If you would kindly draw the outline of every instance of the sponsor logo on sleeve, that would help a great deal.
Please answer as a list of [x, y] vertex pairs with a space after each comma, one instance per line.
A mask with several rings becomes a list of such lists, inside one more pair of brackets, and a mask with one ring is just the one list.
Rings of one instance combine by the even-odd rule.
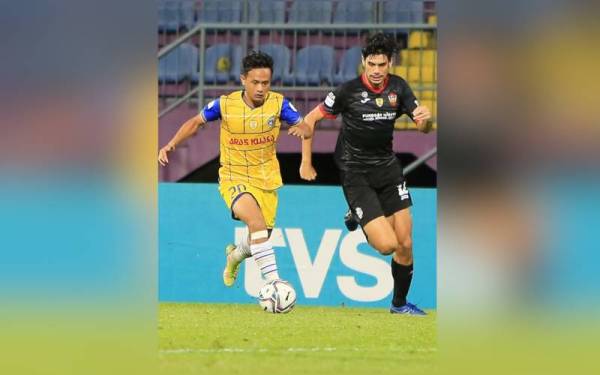
[[325, 100], [325, 105], [327, 105], [329, 107], [333, 107], [333, 106], [335, 102], [335, 96], [331, 91], [327, 96]]

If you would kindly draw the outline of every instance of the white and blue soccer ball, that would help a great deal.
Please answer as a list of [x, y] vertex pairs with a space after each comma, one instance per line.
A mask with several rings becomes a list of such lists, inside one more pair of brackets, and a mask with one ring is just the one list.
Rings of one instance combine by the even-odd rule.
[[295, 305], [296, 299], [296, 292], [289, 282], [282, 280], [274, 280], [268, 282], [259, 290], [258, 301], [263, 311], [273, 313], [287, 313], [291, 311]]

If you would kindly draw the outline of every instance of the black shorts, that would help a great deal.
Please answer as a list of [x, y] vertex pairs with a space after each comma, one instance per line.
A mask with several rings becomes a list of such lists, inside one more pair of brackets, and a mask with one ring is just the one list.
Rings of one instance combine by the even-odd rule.
[[348, 204], [362, 227], [372, 220], [380, 216], [390, 216], [401, 210], [412, 206], [412, 200], [406, 185], [406, 183], [400, 163], [396, 162], [393, 165], [374, 168], [367, 172], [341, 171], [341, 177], [342, 185], [345, 197]]

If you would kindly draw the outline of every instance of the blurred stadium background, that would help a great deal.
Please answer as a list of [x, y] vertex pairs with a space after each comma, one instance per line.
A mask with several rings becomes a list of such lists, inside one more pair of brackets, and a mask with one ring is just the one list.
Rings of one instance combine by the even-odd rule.
[[[405, 0], [160, 0], [158, 25], [159, 59], [158, 72], [159, 116], [159, 144], [165, 144], [184, 120], [196, 114], [203, 105], [222, 94], [239, 89], [240, 60], [248, 50], [262, 50], [273, 56], [275, 64], [272, 89], [290, 98], [302, 114], [308, 113], [334, 87], [357, 76], [361, 69], [361, 48], [368, 33], [382, 30], [395, 36], [401, 49], [394, 59], [393, 73], [407, 79], [420, 101], [431, 108], [437, 128], [437, 19], [435, 1]], [[218, 126], [207, 126], [201, 133], [174, 152], [167, 167], [159, 170], [160, 181], [192, 181], [215, 182], [218, 165]], [[409, 186], [435, 187], [436, 183], [436, 133], [419, 134], [405, 115], [396, 125], [394, 149], [405, 166], [422, 156], [433, 156], [411, 174]], [[315, 162], [319, 175], [316, 184], [338, 184], [338, 175], [331, 156], [341, 123], [339, 119], [321, 121], [314, 144]], [[282, 133], [278, 148], [284, 183], [303, 183], [298, 174], [300, 143]]]

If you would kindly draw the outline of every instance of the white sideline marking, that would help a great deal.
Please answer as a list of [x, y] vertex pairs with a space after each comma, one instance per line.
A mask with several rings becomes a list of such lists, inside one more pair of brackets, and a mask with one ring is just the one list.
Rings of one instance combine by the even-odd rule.
[[[294, 347], [286, 349], [272, 350], [262, 348], [260, 349], [227, 348], [211, 349], [194, 349], [188, 348], [172, 349], [160, 350], [159, 354], [175, 354], [198, 353], [205, 353], [209, 354], [216, 353], [243, 353], [266, 352], [279, 352], [283, 351], [292, 352], [326, 352], [343, 351], [366, 352], [367, 350], [356, 348], [351, 348], [338, 350], [337, 348], [331, 347], [326, 347], [322, 348], [318, 347], [310, 348], [292, 348]], [[401, 351], [393, 350], [387, 350], [390, 352], [411, 352], [424, 353], [437, 352], [437, 348], [426, 348], [422, 349], [418, 349]], [[381, 352], [381, 348], [376, 350]]]

